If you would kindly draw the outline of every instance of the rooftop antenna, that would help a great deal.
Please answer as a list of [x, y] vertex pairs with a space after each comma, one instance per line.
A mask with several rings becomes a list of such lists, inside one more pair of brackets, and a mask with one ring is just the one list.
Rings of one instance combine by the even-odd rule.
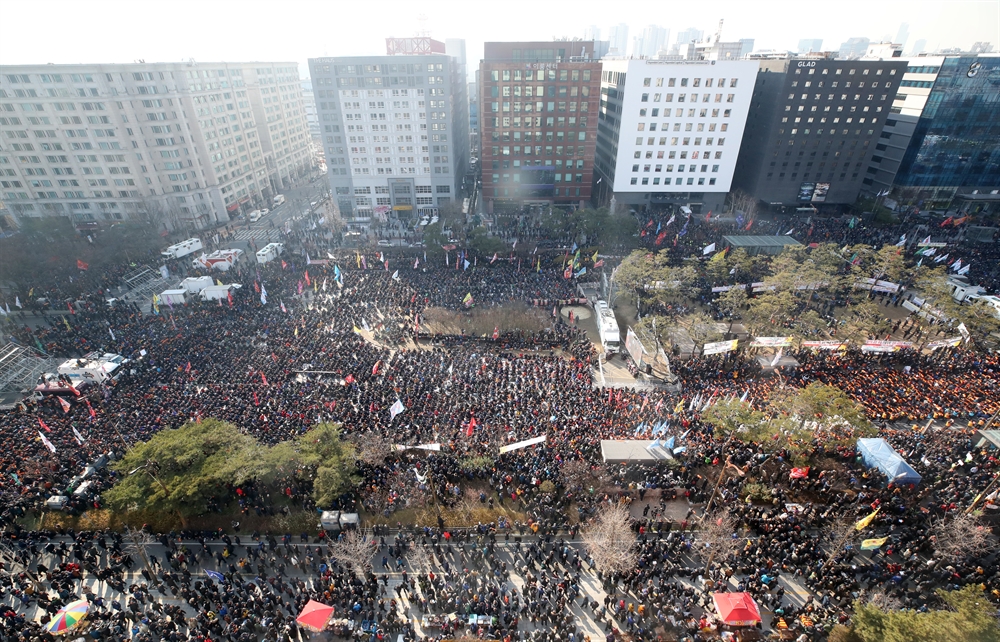
[[417, 19], [419, 27], [416, 35], [419, 37], [429, 37], [430, 33], [426, 27], [428, 18], [426, 14], [422, 13], [418, 15]]
[[718, 29], [715, 35], [715, 42], [717, 43], [719, 42], [721, 38], [721, 34], [723, 26], [724, 19], [720, 19]]

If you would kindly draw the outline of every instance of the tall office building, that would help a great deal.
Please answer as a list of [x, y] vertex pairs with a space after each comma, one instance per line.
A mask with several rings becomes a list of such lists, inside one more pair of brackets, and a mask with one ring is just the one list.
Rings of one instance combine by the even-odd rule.
[[910, 58], [897, 101], [893, 106], [892, 119], [900, 121], [895, 127], [901, 141], [908, 142], [894, 177], [894, 198], [923, 208], [944, 208], [958, 206], [963, 211], [972, 213], [1000, 211], [1000, 106], [997, 101], [996, 78], [1000, 77], [1000, 55], [996, 54], [936, 56]]
[[609, 54], [623, 56], [627, 54], [628, 40], [628, 34], [629, 28], [625, 23], [621, 23], [613, 26], [609, 29], [609, 43], [610, 47]]
[[597, 123], [601, 62], [593, 58], [594, 43], [590, 41], [556, 41], [552, 42], [485, 42], [485, 55], [480, 65], [481, 93], [482, 197], [489, 213], [519, 209], [526, 205], [549, 206], [581, 206], [590, 199]]
[[676, 41], [676, 45], [681, 46], [701, 42], [704, 37], [704, 31], [693, 28], [688, 28], [677, 33]]
[[894, 100], [907, 64], [899, 60], [835, 60], [810, 57], [761, 60], [733, 186], [757, 198], [766, 207], [777, 210], [796, 206], [810, 210], [817, 204], [845, 206], [855, 202]]
[[925, 39], [918, 39], [914, 44], [913, 48], [910, 52], [910, 56], [917, 56], [921, 54], [925, 51], [927, 43]]
[[909, 27], [908, 23], [904, 22], [900, 24], [900, 25], [895, 38], [893, 42], [899, 45], [901, 49], [905, 49], [906, 43], [909, 37]]
[[318, 114], [316, 108], [315, 98], [312, 86], [312, 82], [310, 78], [305, 78], [300, 81], [300, 85], [302, 93], [305, 115], [311, 138], [316, 143], [321, 143], [321, 138]]
[[799, 54], [818, 52], [822, 50], [823, 39], [800, 39], [798, 43], [798, 52]]
[[851, 59], [857, 59], [864, 56], [870, 43], [870, 39], [863, 37], [853, 37], [844, 42], [840, 47], [837, 58], [846, 60]]
[[660, 51], [666, 47], [669, 41], [669, 30], [655, 25], [650, 25], [645, 28], [642, 34], [635, 39], [632, 54], [633, 57], [647, 58], [654, 58]]
[[297, 63], [189, 63], [2, 66], [0, 72], [0, 174], [3, 200], [14, 216], [69, 216], [75, 221], [146, 220], [159, 227], [196, 229], [228, 220], [239, 213], [263, 206], [312, 167], [310, 140]]
[[584, 40], [595, 41], [601, 40], [601, 30], [595, 25], [591, 25], [586, 28], [584, 32]]
[[596, 167], [596, 201], [602, 204], [614, 203], [661, 210], [670, 207], [689, 206], [694, 211], [721, 211], [733, 177], [758, 68], [758, 61], [671, 61], [628, 59], [604, 60], [602, 75]]
[[418, 216], [434, 214], [439, 206], [460, 198], [461, 182], [468, 165], [470, 140], [467, 90], [468, 82], [459, 59], [446, 54], [445, 44], [428, 38], [386, 39], [388, 55], [309, 59], [326, 153], [329, 180], [343, 218], [351, 229], [365, 229], [373, 221], [399, 220], [410, 223]]

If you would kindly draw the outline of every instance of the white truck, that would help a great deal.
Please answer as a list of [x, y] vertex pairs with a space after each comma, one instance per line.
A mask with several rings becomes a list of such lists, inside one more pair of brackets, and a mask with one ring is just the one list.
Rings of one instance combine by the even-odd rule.
[[251, 212], [248, 216], [249, 221], [252, 223], [257, 222], [263, 215], [260, 209]]
[[597, 318], [601, 341], [605, 351], [609, 356], [618, 353], [620, 349], [621, 339], [621, 334], [614, 313], [603, 300], [598, 300], [595, 305], [595, 310], [597, 314]]
[[263, 264], [278, 258], [283, 252], [283, 244], [279, 243], [269, 243], [256, 252], [256, 259], [258, 263]]
[[169, 289], [160, 293], [159, 297], [162, 304], [177, 305], [184, 305], [187, 301], [188, 290], [184, 289]]
[[126, 358], [116, 354], [110, 353], [91, 352], [78, 359], [70, 359], [61, 364], [57, 370], [58, 374], [66, 376], [73, 383], [84, 381], [93, 384], [98, 383], [117, 376], [118, 370], [123, 364], [129, 362]]
[[194, 268], [217, 269], [221, 271], [227, 271], [237, 263], [243, 255], [243, 251], [238, 249], [227, 249], [223, 250], [219, 250], [208, 255], [204, 255], [191, 261]]
[[285, 198], [283, 195], [279, 194], [274, 197], [273, 202], [274, 207], [276, 207], [284, 203], [285, 202]]
[[212, 285], [201, 290], [200, 296], [203, 301], [212, 301], [224, 299], [227, 299], [230, 293], [241, 287], [241, 284], [229, 284], [227, 285]]
[[201, 277], [190, 277], [186, 278], [178, 284], [177, 289], [183, 289], [193, 295], [200, 293], [203, 288], [214, 285], [213, 277], [207, 276]]
[[170, 246], [160, 253], [166, 258], [171, 259], [181, 258], [192, 253], [203, 249], [203, 245], [200, 239], [196, 238], [191, 238], [177, 244]]

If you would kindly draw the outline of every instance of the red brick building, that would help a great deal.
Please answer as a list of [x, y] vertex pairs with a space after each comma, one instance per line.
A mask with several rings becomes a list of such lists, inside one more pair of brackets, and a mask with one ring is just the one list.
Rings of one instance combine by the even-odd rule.
[[602, 64], [593, 58], [593, 41], [555, 41], [550, 42], [487, 42], [480, 68], [480, 106], [482, 193], [488, 213], [518, 209], [525, 205], [583, 206], [591, 197]]

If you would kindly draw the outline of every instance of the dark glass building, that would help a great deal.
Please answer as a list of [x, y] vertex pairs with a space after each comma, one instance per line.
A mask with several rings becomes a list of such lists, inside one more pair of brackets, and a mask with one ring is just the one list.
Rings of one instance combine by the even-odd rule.
[[985, 210], [996, 210], [1000, 204], [1000, 55], [990, 54], [945, 57], [915, 128], [895, 178], [896, 189], [905, 201], [912, 201], [920, 207], [947, 207], [957, 200], [962, 210], [973, 213]]
[[900, 60], [844, 60], [816, 57], [761, 60], [732, 187], [743, 190], [760, 201], [762, 206], [772, 211], [815, 210], [835, 211], [856, 202], [874, 150], [884, 127], [907, 64]]

